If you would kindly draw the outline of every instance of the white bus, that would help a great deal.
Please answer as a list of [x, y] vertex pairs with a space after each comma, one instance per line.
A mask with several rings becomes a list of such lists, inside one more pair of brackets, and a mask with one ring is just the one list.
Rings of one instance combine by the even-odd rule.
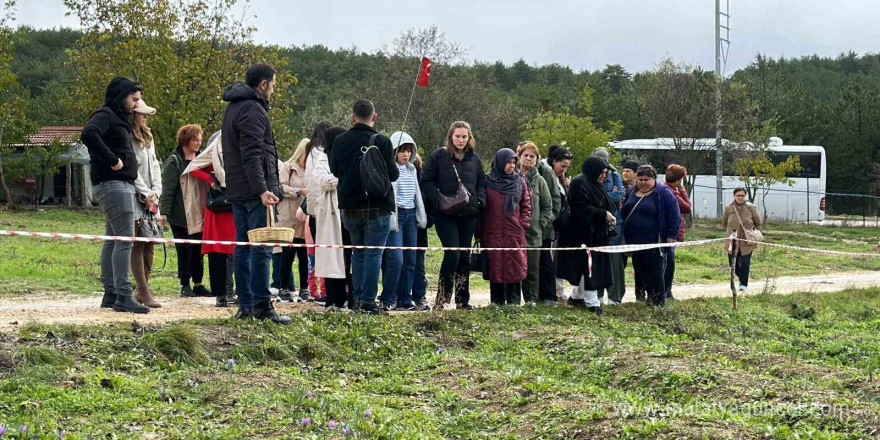
[[[772, 159], [775, 163], [779, 163], [794, 155], [799, 156], [802, 171], [789, 174], [793, 182], [791, 186], [781, 183], [772, 185], [767, 195], [766, 205], [767, 217], [774, 220], [802, 222], [821, 221], [825, 219], [826, 160], [825, 149], [820, 146], [785, 146], [780, 138], [771, 138], [769, 148], [773, 155]], [[698, 139], [694, 144], [693, 150], [698, 150], [703, 153], [702, 168], [697, 170], [688, 169], [688, 173], [696, 175], [691, 199], [693, 204], [693, 216], [699, 218], [716, 218], [715, 139]], [[661, 176], [669, 164], [680, 161], [672, 139], [668, 138], [626, 140], [608, 143], [624, 158], [638, 158], [651, 163]], [[723, 202], [726, 205], [733, 202], [732, 189], [744, 185], [741, 179], [725, 168], [723, 179]], [[760, 212], [765, 210], [760, 189], [756, 195], [755, 202]]]

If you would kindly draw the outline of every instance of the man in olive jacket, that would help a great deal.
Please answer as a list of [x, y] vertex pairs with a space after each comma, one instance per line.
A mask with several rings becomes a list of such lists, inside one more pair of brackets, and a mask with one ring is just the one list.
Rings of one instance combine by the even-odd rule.
[[[222, 141], [228, 198], [232, 203], [237, 242], [249, 242], [248, 231], [267, 226], [267, 210], [280, 202], [280, 189], [278, 171], [278, 156], [272, 129], [268, 114], [270, 98], [274, 91], [275, 81], [275, 70], [266, 64], [255, 64], [246, 71], [246, 83], [235, 83], [224, 91], [223, 100], [229, 102], [223, 115], [222, 130]], [[242, 319], [253, 317], [281, 324], [288, 324], [293, 320], [286, 316], [279, 316], [274, 310], [269, 289], [269, 262], [271, 258], [271, 247], [236, 246], [234, 250], [234, 272], [239, 298], [239, 308], [237, 316]]]

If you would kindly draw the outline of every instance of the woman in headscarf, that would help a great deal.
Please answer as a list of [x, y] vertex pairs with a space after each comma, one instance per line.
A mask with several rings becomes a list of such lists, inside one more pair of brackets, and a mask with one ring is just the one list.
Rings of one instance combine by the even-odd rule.
[[506, 147], [497, 152], [493, 160], [491, 170], [486, 177], [487, 190], [486, 205], [483, 214], [481, 231], [482, 245], [487, 248], [521, 248], [521, 250], [488, 252], [491, 303], [499, 305], [519, 305], [521, 300], [520, 283], [526, 278], [528, 267], [526, 253], [525, 233], [531, 222], [531, 195], [524, 178], [517, 168], [517, 157], [514, 151]]
[[[583, 165], [581, 174], [571, 181], [569, 192], [569, 203], [571, 214], [568, 226], [560, 235], [559, 247], [576, 247], [584, 245], [590, 247], [607, 246], [613, 233], [610, 229], [616, 226], [615, 207], [604, 188], [604, 183], [609, 166], [606, 160], [593, 156], [587, 159]], [[583, 251], [559, 251], [558, 276], [575, 285], [568, 303], [576, 307], [584, 307], [595, 313], [601, 313], [597, 290], [612, 287], [613, 281], [611, 259], [608, 253], [592, 252], [592, 268], [588, 260], [587, 253]]]

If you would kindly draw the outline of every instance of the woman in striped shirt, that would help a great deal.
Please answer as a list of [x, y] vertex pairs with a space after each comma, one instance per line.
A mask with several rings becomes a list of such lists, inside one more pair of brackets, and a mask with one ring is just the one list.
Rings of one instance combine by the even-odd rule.
[[[417, 170], [411, 162], [417, 147], [412, 137], [403, 132], [395, 132], [390, 138], [395, 150], [395, 156], [400, 175], [397, 181], [392, 184], [394, 190], [397, 211], [390, 218], [391, 230], [386, 245], [397, 247], [415, 247], [417, 243], [417, 228], [425, 228], [427, 219], [418, 180]], [[383, 279], [383, 290], [380, 298], [385, 310], [414, 310], [417, 305], [413, 302], [412, 293], [416, 255], [415, 250], [386, 250], [386, 264]]]

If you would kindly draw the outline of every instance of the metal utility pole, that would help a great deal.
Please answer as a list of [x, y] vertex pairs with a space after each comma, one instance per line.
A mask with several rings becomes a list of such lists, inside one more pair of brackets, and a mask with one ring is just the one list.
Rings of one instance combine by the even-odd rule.
[[[715, 62], [716, 84], [716, 203], [716, 207], [717, 217], [721, 217], [723, 213], [723, 170], [722, 147], [722, 86], [723, 80], [722, 57], [726, 65], [727, 52], [723, 49], [726, 43], [729, 51], [729, 35], [730, 29], [729, 0], [726, 0], [726, 9], [722, 13], [721, 6], [721, 0], [716, 0], [715, 23], [715, 37], [716, 43]], [[722, 33], [725, 33], [726, 38], [722, 38]], [[722, 16], [725, 23], [722, 26]]]

